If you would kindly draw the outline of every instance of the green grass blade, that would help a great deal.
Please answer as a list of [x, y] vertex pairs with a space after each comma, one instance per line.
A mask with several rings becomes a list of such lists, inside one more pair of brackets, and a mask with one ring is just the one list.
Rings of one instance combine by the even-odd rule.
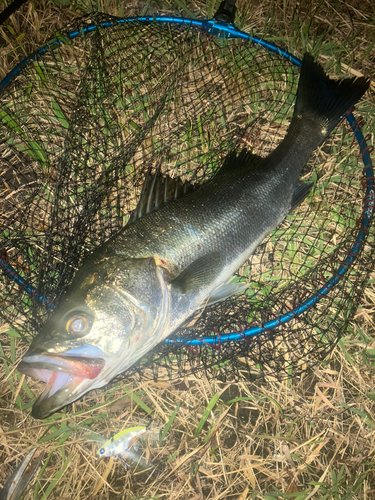
[[209, 403], [204, 411], [196, 430], [194, 434], [194, 436], [198, 436], [200, 433], [209, 416], [220, 396], [220, 393], [216, 393], [211, 399]]
[[42, 500], [46, 500], [50, 497], [49, 496], [57, 484], [59, 480], [65, 471], [70, 461], [71, 456], [72, 457], [73, 453], [71, 453], [67, 457], [59, 471], [56, 474], [52, 480], [50, 485], [49, 486], [41, 499]]
[[161, 443], [164, 439], [165, 437], [172, 425], [179, 410], [181, 403], [182, 402], [179, 402], [176, 408], [173, 412], [169, 420], [163, 430], [159, 441]]

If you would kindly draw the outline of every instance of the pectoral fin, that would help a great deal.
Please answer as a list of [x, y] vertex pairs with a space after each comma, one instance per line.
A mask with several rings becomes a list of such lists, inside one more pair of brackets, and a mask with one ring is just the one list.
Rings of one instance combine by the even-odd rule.
[[225, 260], [219, 252], [213, 252], [198, 259], [189, 265], [171, 284], [173, 288], [177, 289], [180, 293], [185, 294], [198, 291], [210, 285], [220, 273], [224, 265]]

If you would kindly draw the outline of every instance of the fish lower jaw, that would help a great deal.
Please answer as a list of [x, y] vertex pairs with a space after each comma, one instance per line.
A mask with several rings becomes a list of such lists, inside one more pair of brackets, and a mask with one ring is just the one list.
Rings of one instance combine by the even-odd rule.
[[69, 403], [72, 399], [73, 395], [86, 379], [81, 378], [64, 372], [55, 371], [27, 366], [27, 363], [21, 362], [19, 369], [22, 373], [34, 379], [46, 383], [43, 391], [39, 396], [34, 404], [32, 413], [35, 418], [45, 418], [54, 411]]
[[90, 390], [104, 385], [108, 382], [100, 376], [106, 364], [106, 360], [102, 358], [77, 358], [72, 351], [66, 355], [61, 356], [42, 353], [35, 354], [31, 353], [26, 355], [18, 366], [20, 372], [36, 380], [44, 382], [46, 384], [43, 391], [38, 398], [33, 407], [32, 414], [35, 418], [44, 418], [77, 399]]
[[[93, 379], [88, 379], [82, 378], [62, 372], [50, 371], [49, 375], [45, 372], [44, 377], [48, 376], [49, 378], [43, 391], [39, 396], [33, 406], [32, 411], [32, 416], [38, 419], [42, 419], [47, 417], [51, 414], [81, 397], [87, 392], [93, 389], [103, 386], [107, 383], [101, 380], [97, 381]], [[33, 374], [33, 378], [37, 378], [41, 380], [37, 370]]]
[[40, 402], [44, 400], [53, 396], [60, 391], [66, 392], [68, 390], [70, 394], [73, 394], [76, 389], [87, 379], [82, 378], [62, 372], [54, 371], [50, 373], [50, 377], [48, 381], [44, 390], [39, 397], [38, 400]]

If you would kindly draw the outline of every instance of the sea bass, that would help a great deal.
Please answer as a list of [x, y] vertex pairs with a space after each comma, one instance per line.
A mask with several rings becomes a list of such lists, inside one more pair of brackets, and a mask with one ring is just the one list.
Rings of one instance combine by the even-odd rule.
[[299, 180], [301, 172], [313, 151], [321, 144], [368, 88], [369, 82], [364, 78], [336, 81], [329, 79], [310, 55], [305, 55], [302, 65], [293, 117], [284, 139], [267, 158], [261, 158], [245, 150], [229, 154], [216, 176], [193, 192], [185, 184], [180, 191], [189, 191], [181, 196], [161, 196], [157, 174], [147, 180], [138, 206], [128, 225], [96, 250], [83, 262], [65, 296], [34, 340], [19, 366], [21, 372], [46, 383], [46, 387], [33, 406], [32, 414], [36, 418], [43, 418], [79, 398], [88, 391], [106, 385], [111, 379], [131, 366], [158, 343], [170, 335], [193, 314], [206, 305], [225, 298], [244, 289], [245, 284], [230, 284], [231, 277], [251, 255], [262, 241], [308, 193], [311, 186]]

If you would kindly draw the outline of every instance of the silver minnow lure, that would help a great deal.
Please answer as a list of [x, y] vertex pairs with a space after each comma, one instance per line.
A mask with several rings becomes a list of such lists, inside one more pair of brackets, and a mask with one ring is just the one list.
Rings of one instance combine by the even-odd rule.
[[118, 433], [107, 441], [104, 444], [98, 451], [99, 456], [104, 457], [108, 457], [117, 455], [128, 456], [133, 459], [134, 454], [133, 451], [139, 449], [138, 439], [149, 430], [144, 426], [138, 426], [125, 429]]

